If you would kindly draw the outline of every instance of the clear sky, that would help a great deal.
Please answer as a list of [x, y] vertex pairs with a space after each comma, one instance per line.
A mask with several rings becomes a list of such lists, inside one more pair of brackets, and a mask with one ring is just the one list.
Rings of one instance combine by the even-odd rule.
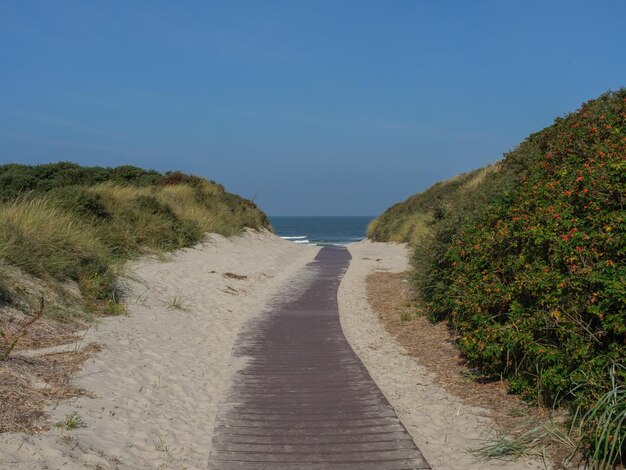
[[129, 164], [160, 170], [177, 169], [214, 179], [233, 192], [252, 198], [270, 215], [372, 215], [439, 180], [494, 162], [528, 135], [603, 92], [626, 85], [625, 35], [626, 1], [442, 0], [329, 0], [174, 1], [0, 0], [0, 162], [39, 163], [63, 160], [102, 166]]

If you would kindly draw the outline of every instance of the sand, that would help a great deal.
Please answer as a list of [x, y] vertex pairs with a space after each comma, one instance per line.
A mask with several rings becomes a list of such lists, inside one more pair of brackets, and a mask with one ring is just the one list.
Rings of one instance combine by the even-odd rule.
[[[105, 319], [86, 333], [83, 344], [95, 342], [103, 346], [103, 351], [92, 356], [73, 380], [75, 384], [95, 394], [95, 398], [82, 397], [62, 403], [49, 410], [52, 422], [60, 421], [73, 412], [79, 413], [87, 426], [71, 431], [55, 428], [37, 435], [7, 433], [0, 435], [0, 469], [205, 469], [208, 462], [217, 403], [235, 367], [230, 356], [234, 341], [242, 326], [280, 296], [281, 286], [315, 257], [319, 248], [291, 243], [268, 233], [250, 233], [231, 239], [215, 236], [205, 245], [178, 252], [167, 260], [144, 259], [130, 266], [136, 280], [129, 282], [126, 301], [130, 315]], [[433, 383], [432, 376], [402, 349], [385, 331], [367, 301], [366, 276], [374, 270], [405, 271], [409, 254], [405, 246], [365, 242], [349, 246], [353, 260], [338, 290], [341, 322], [348, 340], [388, 399], [434, 469], [543, 468], [539, 462], [477, 462], [466, 450], [479, 444], [493, 427], [484, 410], [465, 407], [461, 401]]]
[[369, 371], [372, 377], [395, 409], [399, 417], [434, 470], [455, 469], [545, 469], [543, 462], [527, 459], [514, 462], [497, 461], [479, 462], [467, 450], [482, 445], [493, 431], [494, 425], [485, 409], [465, 406], [459, 398], [448, 393], [440, 386], [434, 383], [432, 374], [411, 357], [386, 331], [367, 300], [366, 277], [376, 271], [404, 272], [408, 269], [409, 252], [405, 245], [363, 241], [349, 245], [353, 260], [339, 288], [338, 296], [340, 317], [343, 330], [348, 340]]
[[[50, 411], [52, 422], [60, 421], [73, 412], [78, 412], [87, 426], [70, 432], [56, 428], [35, 436], [13, 433], [0, 434], [0, 468], [23, 469], [206, 469], [218, 396], [230, 373], [230, 355], [234, 340], [242, 325], [254, 315], [259, 314], [284, 281], [316, 256], [318, 248], [293, 244], [268, 233], [252, 233], [231, 239], [215, 236], [202, 246], [178, 252], [167, 261], [144, 260], [131, 266], [132, 276], [140, 279], [130, 283], [127, 298], [130, 316], [107, 318], [87, 332], [82, 343], [97, 342], [105, 349], [88, 360], [74, 379], [77, 385], [96, 394], [96, 398], [83, 397], [60, 404]], [[176, 303], [185, 310], [171, 308]]]

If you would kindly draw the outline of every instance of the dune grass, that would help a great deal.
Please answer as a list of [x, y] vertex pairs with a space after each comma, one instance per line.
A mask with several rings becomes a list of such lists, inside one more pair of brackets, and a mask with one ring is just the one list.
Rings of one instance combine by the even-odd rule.
[[109, 273], [109, 267], [112, 261], [110, 254], [98, 235], [98, 230], [75, 215], [65, 211], [46, 197], [34, 199], [22, 198], [0, 205], [0, 258], [30, 274], [43, 278], [51, 278], [59, 281], [72, 280], [79, 282], [87, 276], [98, 277], [105, 283]]
[[587, 453], [588, 457], [594, 462], [597, 468], [604, 469], [614, 468], [616, 462], [623, 463], [623, 456], [626, 445], [626, 386], [618, 375], [624, 372], [624, 366], [612, 364], [610, 370], [610, 388], [604, 393], [599, 395], [590, 408], [579, 406], [574, 414], [573, 425], [575, 429], [582, 437], [577, 444], [580, 450]]
[[[237, 234], [247, 227], [255, 229], [269, 227], [268, 219], [253, 203], [228, 192], [220, 185], [202, 178], [177, 172], [164, 174], [132, 167], [106, 168], [87, 168], [67, 163], [31, 167], [22, 165], [0, 165], [0, 181], [5, 185], [0, 195], [0, 260], [42, 280], [61, 284], [70, 281], [76, 282], [89, 308], [108, 313], [119, 312], [119, 274], [125, 262], [146, 253], [158, 254], [193, 245], [203, 240], [209, 232], [230, 236]], [[3, 287], [0, 277], [0, 294], [8, 296], [11, 292]]]

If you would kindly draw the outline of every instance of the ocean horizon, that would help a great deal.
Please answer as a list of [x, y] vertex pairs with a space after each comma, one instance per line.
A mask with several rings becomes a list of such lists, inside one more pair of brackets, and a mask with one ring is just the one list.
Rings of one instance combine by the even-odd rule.
[[277, 235], [284, 239], [300, 244], [325, 245], [345, 245], [363, 240], [366, 236], [367, 226], [376, 216], [269, 216], [271, 223]]

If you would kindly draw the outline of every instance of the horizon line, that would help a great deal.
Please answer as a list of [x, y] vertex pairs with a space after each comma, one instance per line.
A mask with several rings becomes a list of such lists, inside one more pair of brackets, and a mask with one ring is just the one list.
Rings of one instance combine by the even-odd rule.
[[377, 215], [344, 215], [295, 215], [291, 214], [283, 215], [284, 214], [278, 215], [269, 215], [268, 213], [268, 217], [338, 217], [336, 218], [343, 217], [377, 217]]

